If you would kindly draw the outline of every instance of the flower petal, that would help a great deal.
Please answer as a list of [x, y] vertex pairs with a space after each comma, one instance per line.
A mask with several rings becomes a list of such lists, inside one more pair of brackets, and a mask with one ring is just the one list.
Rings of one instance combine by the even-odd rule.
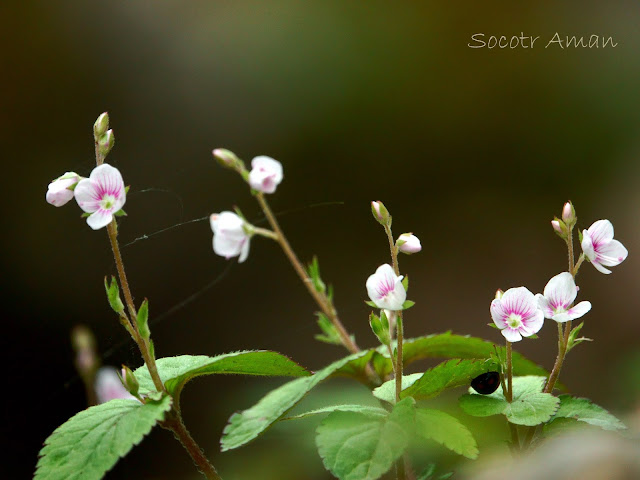
[[587, 313], [591, 308], [591, 303], [587, 301], [583, 301], [578, 304], [570, 309], [566, 312], [555, 315], [552, 319], [559, 323], [563, 323], [567, 321], [574, 320], [581, 317]]
[[495, 299], [491, 302], [490, 311], [491, 315], [495, 325], [501, 329], [505, 328], [507, 325], [505, 318], [507, 316], [505, 313], [500, 299]]
[[104, 209], [99, 209], [87, 217], [87, 223], [93, 230], [97, 230], [106, 226], [112, 221], [113, 217], [111, 211], [103, 210]]
[[597, 270], [604, 274], [611, 274], [612, 272], [601, 265], [598, 261], [594, 260], [592, 260], [591, 263]]
[[89, 179], [85, 178], [78, 183], [74, 191], [74, 196], [78, 204], [82, 210], [88, 213], [92, 213], [98, 210], [100, 198], [98, 194], [97, 186]]
[[520, 329], [520, 333], [524, 336], [528, 337], [538, 332], [542, 328], [544, 321], [544, 315], [541, 309], [537, 309], [533, 315], [526, 319], [523, 319], [523, 328]]
[[577, 289], [572, 275], [568, 272], [562, 272], [549, 280], [544, 290], [544, 296], [548, 301], [552, 309], [556, 310], [559, 308], [566, 310], [573, 302], [577, 295]]
[[593, 242], [589, 233], [588, 230], [583, 230], [583, 239], [581, 243], [582, 250], [587, 258], [592, 261], [596, 258], [596, 255], [594, 247]]
[[524, 318], [532, 315], [538, 307], [536, 299], [533, 293], [529, 291], [526, 287], [509, 288], [502, 296], [501, 300], [503, 308], [507, 314], [515, 313], [520, 315]]
[[554, 312], [548, 300], [541, 294], [537, 294], [536, 297], [537, 302], [538, 300], [538, 308], [540, 308], [543, 313], [545, 318], [549, 318], [550, 319], [554, 316]]
[[508, 327], [501, 330], [502, 335], [510, 342], [517, 342], [523, 339], [520, 333], [517, 329], [513, 329], [509, 327]]
[[243, 263], [246, 259], [248, 257], [250, 245], [250, 239], [248, 236], [245, 241], [242, 245], [238, 262]]
[[614, 236], [614, 230], [613, 226], [609, 220], [603, 219], [605, 220], [599, 220], [595, 222], [589, 227], [588, 232], [590, 236], [594, 246], [597, 250], [597, 246], [604, 242], [612, 240]]
[[623, 262], [628, 257], [628, 250], [624, 247], [622, 243], [617, 240], [611, 240], [611, 241], [602, 245], [597, 251], [597, 260], [603, 265], [613, 267], [611, 266], [616, 266]]
[[104, 194], [111, 194], [118, 199], [125, 196], [125, 188], [122, 176], [118, 169], [108, 164], [105, 163], [93, 169], [89, 177], [91, 181], [97, 184], [99, 193]]

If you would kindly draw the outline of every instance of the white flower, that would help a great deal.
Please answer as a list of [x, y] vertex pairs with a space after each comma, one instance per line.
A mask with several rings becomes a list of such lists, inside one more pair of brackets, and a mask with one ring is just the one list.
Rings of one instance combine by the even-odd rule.
[[563, 272], [550, 279], [544, 289], [544, 295], [538, 293], [536, 296], [539, 308], [543, 311], [545, 318], [551, 319], [560, 323], [579, 318], [588, 312], [591, 308], [591, 303], [587, 301], [583, 301], [576, 305], [571, 307], [576, 298], [578, 290], [573, 277], [569, 272]]
[[588, 229], [583, 231], [583, 236], [581, 245], [584, 253], [587, 258], [593, 265], [596, 269], [605, 274], [612, 273], [605, 266], [611, 267], [616, 266], [623, 262], [628, 257], [628, 252], [621, 242], [613, 239], [614, 235], [614, 229], [610, 221], [605, 219], [594, 222]]
[[408, 254], [418, 253], [422, 249], [420, 241], [416, 236], [411, 233], [405, 233], [400, 235], [396, 242], [396, 244], [401, 252]]
[[376, 272], [367, 279], [366, 286], [369, 297], [375, 304], [378, 308], [395, 311], [402, 310], [402, 306], [406, 299], [406, 292], [402, 283], [403, 276], [397, 276], [392, 267], [388, 264], [384, 264], [377, 268]]
[[111, 166], [105, 163], [93, 169], [89, 178], [82, 179], [77, 185], [74, 192], [76, 200], [81, 209], [88, 213], [92, 213], [87, 218], [87, 223], [92, 229], [97, 230], [106, 226], [111, 222], [115, 213], [122, 209], [126, 200], [126, 196], [125, 187], [122, 176], [117, 168]]
[[76, 172], [67, 172], [55, 180], [53, 180], [48, 186], [48, 190], [46, 196], [46, 201], [50, 204], [57, 207], [63, 206], [74, 197], [74, 193], [73, 189], [81, 178]]
[[96, 374], [94, 387], [98, 403], [101, 404], [114, 399], [125, 399], [138, 400], [128, 392], [122, 383], [115, 368], [106, 366], [108, 367], [101, 367]]
[[228, 259], [232, 257], [239, 256], [238, 262], [241, 263], [248, 257], [250, 242], [250, 237], [245, 231], [244, 227], [245, 223], [243, 219], [234, 213], [229, 211], [225, 211], [218, 214], [211, 214], [210, 219], [211, 228], [214, 234], [213, 241], [213, 249], [215, 253]]
[[528, 337], [538, 332], [542, 327], [544, 320], [544, 314], [539, 308], [535, 296], [527, 288], [522, 287], [508, 289], [500, 298], [494, 299], [491, 303], [490, 310], [492, 318], [496, 326], [501, 329], [502, 335], [510, 342], [516, 342], [521, 340], [523, 336]]
[[252, 169], [249, 175], [249, 185], [255, 190], [265, 193], [274, 193], [277, 187], [283, 178], [283, 171], [281, 163], [271, 157], [265, 156], [257, 156], [251, 161]]

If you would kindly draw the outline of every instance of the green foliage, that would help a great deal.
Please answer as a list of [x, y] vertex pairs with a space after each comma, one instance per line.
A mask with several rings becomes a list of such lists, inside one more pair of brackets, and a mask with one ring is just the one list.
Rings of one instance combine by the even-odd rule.
[[506, 402], [501, 386], [493, 393], [489, 395], [477, 394], [470, 389], [471, 393], [460, 397], [459, 402], [461, 409], [470, 415], [481, 417], [499, 414], [504, 414], [509, 422], [521, 425], [534, 426], [548, 421], [556, 411], [560, 402], [558, 398], [541, 391], [546, 377], [530, 376], [513, 378], [513, 399], [512, 403]]
[[379, 478], [391, 468], [396, 460], [402, 455], [408, 445], [409, 434], [413, 426], [415, 413], [413, 399], [407, 399], [394, 406], [393, 411], [385, 418], [372, 417], [361, 413], [343, 412], [338, 411], [330, 414], [317, 429], [316, 443], [321, 457], [326, 468], [341, 480], [374, 480]]
[[[422, 359], [429, 358], [451, 358], [474, 359], [488, 359], [494, 351], [494, 344], [481, 338], [458, 335], [448, 332], [441, 334], [437, 334], [405, 340], [403, 347], [403, 356], [405, 366]], [[513, 367], [515, 375], [536, 375], [545, 376], [549, 373], [543, 368], [516, 352], [513, 352]], [[386, 362], [380, 362], [376, 370], [382, 378], [392, 371], [391, 362], [387, 357]], [[383, 347], [377, 350], [384, 356], [388, 355]]]
[[432, 463], [427, 466], [422, 472], [417, 475], [416, 480], [447, 480], [453, 476], [453, 472], [446, 473], [435, 476], [436, 465]]
[[329, 406], [313, 410], [289, 417], [284, 418], [283, 420], [301, 419], [307, 417], [329, 413], [336, 411], [360, 413], [370, 416], [385, 416], [389, 413], [384, 408], [354, 404], [343, 404], [341, 405], [337, 405]]
[[318, 318], [317, 322], [319, 326], [323, 333], [315, 335], [314, 339], [325, 343], [337, 345], [341, 345], [342, 341], [340, 335], [335, 327], [324, 313], [318, 312], [317, 314]]
[[415, 302], [410, 300], [407, 300], [403, 303], [402, 308], [404, 310], [406, 310], [410, 308], [415, 305]]
[[561, 395], [559, 398], [560, 402], [560, 406], [550, 422], [550, 426], [562, 419], [571, 419], [607, 430], [621, 430], [627, 427], [617, 418], [603, 408], [593, 403], [588, 398], [579, 398], [568, 395]]
[[[395, 404], [395, 378], [384, 383], [380, 386], [374, 389], [372, 393], [377, 398], [392, 404]], [[402, 379], [402, 391], [412, 385], [423, 376], [423, 373], [413, 373], [415, 374], [405, 375]]]
[[145, 404], [132, 400], [117, 399], [82, 411], [57, 428], [47, 440], [41, 451], [34, 480], [98, 480], [115, 465], [119, 458], [125, 456], [133, 446], [138, 444], [157, 422], [163, 420], [165, 414], [171, 407], [171, 397], [166, 396], [159, 401], [149, 401]]
[[308, 265], [307, 272], [314, 286], [315, 290], [321, 293], [326, 293], [326, 286], [322, 280], [320, 274], [318, 258], [315, 255], [312, 260]]
[[[178, 393], [188, 381], [200, 375], [219, 374], [237, 374], [267, 376], [305, 376], [310, 375], [308, 371], [288, 358], [278, 353], [270, 351], [243, 351], [213, 357], [184, 355], [182, 356], [161, 358], [156, 362], [159, 375], [165, 386], [171, 395]], [[140, 394], [146, 394], [156, 390], [146, 366], [136, 369], [134, 373], [140, 385]]]
[[401, 399], [410, 396], [418, 400], [431, 398], [437, 396], [444, 390], [470, 384], [472, 379], [481, 374], [496, 369], [495, 363], [491, 361], [467, 359], [452, 359], [438, 365], [433, 368], [428, 370], [417, 380], [410, 386], [401, 392]]
[[150, 338], [150, 330], [148, 324], [148, 313], [149, 315], [148, 306], [148, 301], [146, 298], [141, 305], [138, 311], [136, 320], [139, 332], [142, 337], [146, 339]]
[[107, 277], [104, 278], [104, 284], [110, 306], [118, 314], [124, 311], [124, 305], [120, 298], [119, 289], [116, 278], [112, 275], [110, 283], [107, 281]]
[[375, 313], [371, 312], [369, 318], [369, 323], [371, 328], [373, 332], [382, 345], [389, 345], [391, 341], [390, 336], [389, 327], [389, 323], [386, 315], [383, 309], [379, 318]]
[[567, 346], [567, 353], [576, 346], [581, 343], [585, 341], [592, 341], [592, 339], [584, 337], [576, 337], [579, 333], [584, 325], [584, 321], [572, 329], [569, 336]]
[[417, 408], [415, 416], [415, 426], [417, 435], [426, 439], [430, 439], [459, 454], [471, 459], [477, 458], [479, 452], [475, 439], [469, 430], [456, 418], [442, 411], [431, 409]]
[[221, 442], [221, 450], [225, 451], [237, 448], [248, 443], [256, 438], [291, 409], [312, 389], [318, 384], [341, 369], [350, 371], [350, 362], [357, 363], [367, 358], [371, 358], [372, 352], [363, 351], [341, 359], [333, 363], [309, 377], [293, 380], [270, 392], [251, 408], [242, 412], [233, 414], [224, 430]]

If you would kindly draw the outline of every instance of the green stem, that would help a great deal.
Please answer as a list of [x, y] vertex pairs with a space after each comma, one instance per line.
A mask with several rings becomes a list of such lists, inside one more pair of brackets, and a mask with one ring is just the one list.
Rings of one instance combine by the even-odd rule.
[[[507, 373], [505, 398], [510, 404], [513, 400], [513, 376], [512, 353], [512, 343], [506, 340], [506, 365]], [[515, 452], [520, 450], [520, 444], [517, 426], [507, 420], [509, 426], [512, 444], [512, 448]], [[504, 381], [503, 383], [503, 391], [504, 389]]]

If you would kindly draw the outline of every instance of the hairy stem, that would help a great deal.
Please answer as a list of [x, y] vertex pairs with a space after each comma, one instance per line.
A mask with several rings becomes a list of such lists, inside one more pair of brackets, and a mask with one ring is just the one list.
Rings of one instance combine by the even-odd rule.
[[189, 433], [184, 424], [180, 415], [175, 408], [168, 414], [168, 418], [162, 423], [163, 427], [172, 431], [175, 437], [183, 446], [188, 453], [199, 470], [208, 480], [221, 480], [220, 476], [204, 454], [202, 450]]
[[261, 208], [276, 236], [276, 239], [298, 275], [307, 289], [322, 311], [329, 319], [336, 329], [345, 348], [354, 354], [362, 350], [357, 345], [352, 339], [341, 322], [334, 307], [327, 296], [323, 293], [316, 290], [311, 279], [290, 245], [271, 210], [262, 192], [259, 192], [255, 195]]
[[[506, 365], [507, 373], [505, 398], [510, 404], [513, 400], [513, 376], [512, 353], [512, 343], [506, 340]], [[520, 444], [517, 426], [507, 420], [509, 426], [512, 443], [512, 448], [515, 452], [520, 450]], [[504, 391], [504, 384], [503, 389]]]

